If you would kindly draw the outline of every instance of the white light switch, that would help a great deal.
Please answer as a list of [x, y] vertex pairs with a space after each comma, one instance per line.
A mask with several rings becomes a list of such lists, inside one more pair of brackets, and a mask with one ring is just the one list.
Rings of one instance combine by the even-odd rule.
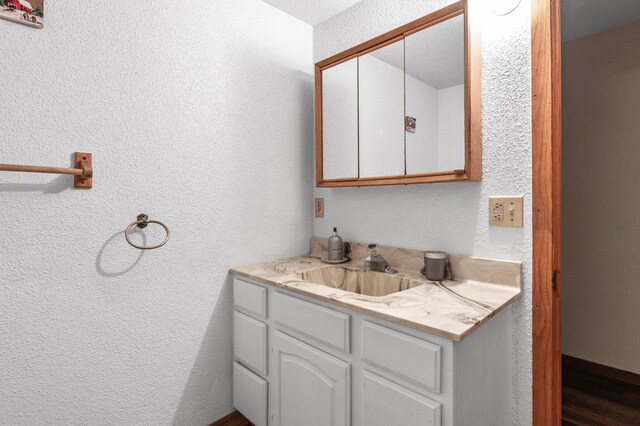
[[518, 197], [489, 197], [489, 226], [512, 227], [523, 227], [523, 196]]

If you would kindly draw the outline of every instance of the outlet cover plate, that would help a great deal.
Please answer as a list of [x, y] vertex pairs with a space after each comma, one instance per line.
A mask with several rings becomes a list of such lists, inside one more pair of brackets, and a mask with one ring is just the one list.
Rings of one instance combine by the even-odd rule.
[[316, 218], [324, 218], [324, 198], [315, 198], [314, 203], [314, 214]]
[[489, 226], [508, 227], [523, 227], [523, 199], [522, 195], [517, 197], [489, 197]]

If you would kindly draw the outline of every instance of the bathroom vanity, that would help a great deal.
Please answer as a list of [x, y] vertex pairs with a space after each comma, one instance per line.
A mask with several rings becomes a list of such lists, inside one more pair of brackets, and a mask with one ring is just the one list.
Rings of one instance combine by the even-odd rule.
[[422, 251], [381, 247], [381, 253], [399, 272], [395, 274], [363, 271], [366, 245], [351, 244], [351, 261], [341, 265], [327, 265], [320, 260], [326, 253], [326, 240], [313, 239], [310, 255], [232, 269], [234, 298], [234, 342], [233, 399], [235, 408], [256, 425], [320, 426], [459, 425], [498, 425], [511, 423], [511, 334], [509, 305], [520, 293], [521, 264], [517, 263], [451, 255], [453, 278], [440, 286], [421, 276]]

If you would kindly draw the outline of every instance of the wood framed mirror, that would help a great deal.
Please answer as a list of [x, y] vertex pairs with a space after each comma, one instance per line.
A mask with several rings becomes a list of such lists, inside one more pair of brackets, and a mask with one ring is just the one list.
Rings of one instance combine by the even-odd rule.
[[316, 160], [316, 185], [320, 187], [336, 187], [415, 184], [437, 182], [480, 181], [482, 177], [481, 88], [481, 41], [474, 10], [462, 0], [317, 63], [315, 67]]

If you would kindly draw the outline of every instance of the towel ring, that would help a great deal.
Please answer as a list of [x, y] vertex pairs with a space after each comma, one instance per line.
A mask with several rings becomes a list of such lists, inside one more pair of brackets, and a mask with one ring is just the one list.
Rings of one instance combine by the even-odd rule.
[[[170, 237], [170, 231], [168, 227], [162, 222], [153, 220], [149, 220], [147, 214], [141, 214], [137, 216], [137, 220], [129, 225], [126, 229], [124, 234], [126, 240], [128, 244], [137, 249], [144, 250], [150, 250], [159, 248], [165, 245], [168, 241]], [[142, 229], [148, 226], [148, 224], [155, 224], [159, 225], [165, 229], [166, 235], [165, 239], [160, 243], [156, 245], [150, 246], [141, 246], [133, 243], [129, 237], [129, 233], [134, 226], [136, 226], [141, 229]]]

